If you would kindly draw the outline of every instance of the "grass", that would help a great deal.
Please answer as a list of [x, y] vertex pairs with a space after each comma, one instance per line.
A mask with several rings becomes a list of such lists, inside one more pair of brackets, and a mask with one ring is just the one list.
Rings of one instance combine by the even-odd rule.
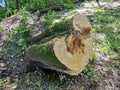
[[[94, 38], [95, 44], [102, 44], [101, 49], [104, 50], [102, 51], [106, 53], [110, 51], [111, 50], [115, 50], [119, 48], [120, 46], [120, 42], [119, 44], [120, 40], [120, 34], [119, 36], [120, 21], [119, 23], [120, 19], [118, 17], [120, 16], [119, 12], [120, 14], [120, 8], [118, 8], [114, 10], [110, 9], [112, 10], [99, 10], [91, 17], [88, 19], [92, 22], [93, 32], [96, 33], [104, 33], [105, 35], [105, 39], [101, 41], [95, 38], [98, 38], [96, 37]], [[98, 23], [99, 25], [96, 24]]]
[[1, 25], [0, 28], [0, 35], [4, 30], [2, 26]]
[[101, 77], [102, 76], [98, 73], [94, 71], [94, 67], [92, 66], [93, 62], [93, 61], [89, 63], [86, 67], [81, 74], [88, 77], [88, 78], [92, 80], [92, 82], [97, 83], [100, 81]]
[[116, 66], [119, 70], [120, 68], [120, 54], [118, 54], [118, 57]]
[[29, 90], [32, 86], [33, 89], [37, 89], [40, 88], [42, 80], [42, 73], [41, 75], [42, 72], [38, 69], [37, 68], [34, 72], [30, 72], [23, 75], [22, 74], [22, 78], [21, 76], [18, 80], [16, 80], [18, 85], [17, 89], [19, 90], [20, 89], [27, 88]]
[[5, 79], [0, 79], [0, 87], [5, 87], [5, 85], [10, 84], [10, 80], [11, 82], [10, 77], [6, 77]]
[[120, 69], [120, 54], [118, 54], [117, 59], [112, 62], [112, 63], [116, 68]]
[[35, 1], [30, 0], [32, 1], [26, 0], [19, 1], [20, 10], [17, 10], [15, 5], [15, 1], [11, 0], [7, 1], [5, 2], [7, 2], [7, 6], [3, 8], [1, 6], [0, 9], [0, 21], [2, 21], [2, 19], [3, 19], [10, 16], [15, 14], [20, 11], [22, 10], [20, 9], [25, 9], [27, 11], [35, 12], [36, 10], [40, 10], [46, 8], [48, 8], [56, 6], [63, 6], [63, 9], [68, 9], [76, 7], [76, 6], [73, 2], [73, 0], [58, 0], [60, 1], [56, 0], [33, 0]]
[[[27, 10], [34, 9], [42, 9], [51, 7], [59, 5], [61, 5], [65, 8], [71, 8], [75, 7], [75, 5], [72, 0], [58, 0], [60, 1], [56, 0], [42, 0], [38, 1], [40, 0], [36, 0], [33, 2], [27, 2], [27, 4], [25, 6]], [[32, 4], [31, 5], [31, 3], [32, 3]]]
[[0, 52], [0, 57], [1, 59], [4, 55], [5, 54], [6, 54], [8, 50], [9, 49], [5, 48]]
[[17, 42], [18, 46], [20, 46], [26, 48], [27, 46], [26, 47], [26, 42], [25, 41], [27, 36], [29, 36], [29, 34], [32, 30], [29, 28], [24, 24], [23, 24], [19, 26], [14, 29], [15, 30], [15, 34], [18, 35], [19, 35], [19, 40]]
[[[93, 32], [96, 35], [93, 37], [94, 45], [94, 49], [95, 49], [99, 48], [102, 52], [106, 54], [110, 52], [111, 51], [116, 52], [120, 47], [120, 32], [119, 34], [120, 26], [120, 18], [117, 17], [120, 17], [120, 8], [116, 8], [118, 9], [113, 10], [115, 9], [110, 9], [106, 10], [102, 9], [96, 9], [96, 13], [93, 15], [89, 17], [89, 19], [91, 23]], [[92, 80], [95, 82], [99, 82], [101, 78], [100, 74], [97, 74], [97, 72], [94, 72], [94, 69], [92, 65], [94, 64], [93, 62], [91, 63], [89, 63], [82, 73], [84, 75], [86, 75], [90, 77], [88, 78], [92, 77]], [[118, 53], [118, 59], [113, 62], [114, 65], [119, 69], [120, 69], [120, 56]], [[97, 57], [97, 53], [95, 52], [94, 51], [94, 56], [93, 58], [96, 62], [94, 63], [98, 63], [97, 62], [98, 61], [96, 55]], [[104, 37], [103, 39], [98, 36], [98, 34], [103, 35], [105, 35], [105, 39]]]

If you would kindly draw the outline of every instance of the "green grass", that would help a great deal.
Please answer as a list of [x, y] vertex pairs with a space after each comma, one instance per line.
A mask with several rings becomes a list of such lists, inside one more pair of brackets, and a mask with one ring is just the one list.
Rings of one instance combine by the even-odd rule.
[[0, 35], [4, 30], [2, 26], [1, 25], [0, 28]]
[[[115, 9], [110, 9], [106, 10], [102, 9], [96, 9], [96, 10], [95, 14], [89, 17], [89, 19], [91, 23], [93, 32], [96, 35], [93, 38], [94, 45], [94, 49], [95, 49], [99, 48], [102, 52], [107, 53], [110, 51], [114, 51], [119, 50], [120, 46], [120, 31], [119, 33], [120, 27], [120, 18], [117, 17], [120, 17], [120, 8], [116, 8], [118, 9], [113, 10]], [[88, 77], [91, 78], [92, 76], [92, 80], [95, 82], [99, 82], [101, 78], [101, 76], [95, 72], [94, 73], [94, 69], [92, 65], [94, 64], [98, 62], [97, 58], [97, 54], [95, 51], [94, 54], [93, 61], [94, 59], [95, 61], [95, 63], [94, 62], [94, 61], [91, 63], [89, 63], [82, 73], [84, 75], [90, 76]], [[118, 53], [118, 59], [113, 62], [114, 66], [118, 68], [119, 70], [120, 68], [120, 56]], [[101, 39], [97, 36], [98, 34], [105, 35], [105, 38], [103, 39]]]
[[120, 54], [118, 54], [117, 59], [118, 60], [114, 60], [112, 63], [116, 68], [120, 69]]
[[[61, 5], [65, 8], [71, 8], [75, 7], [75, 5], [72, 0], [58, 0], [60, 1], [56, 0], [36, 0], [33, 2], [28, 1], [25, 6], [27, 10], [28, 10], [32, 9], [30, 10], [37, 9], [42, 9], [51, 7], [59, 5]], [[31, 5], [31, 3], [32, 3], [32, 4]]]
[[[5, 87], [6, 85], [11, 83], [11, 81], [10, 77], [7, 77], [3, 79], [0, 78], [0, 87]], [[0, 74], [1, 74], [1, 73], [0, 72]]]
[[[114, 10], [114, 9], [103, 10], [103, 9], [97, 11], [96, 9], [96, 13], [88, 19], [90, 20], [92, 24], [94, 34], [95, 33], [104, 33], [105, 35], [105, 39], [101, 41], [95, 38], [98, 38], [96, 37], [94, 38], [95, 44], [101, 44], [101, 49], [106, 53], [111, 50], [115, 50], [119, 48], [120, 46], [120, 42], [119, 44], [120, 40], [120, 35], [119, 31], [120, 27], [120, 18], [117, 17], [120, 17], [120, 8], [118, 8]], [[97, 24], [95, 23], [99, 23], [99, 27]]]
[[118, 62], [116, 66], [119, 70], [120, 68], [120, 54], [118, 54], [118, 57], [117, 62]]
[[22, 10], [20, 9], [24, 9], [31, 12], [35, 12], [36, 10], [40, 10], [46, 8], [48, 8], [56, 6], [62, 6], [64, 10], [65, 9], [68, 9], [76, 7], [76, 6], [73, 2], [73, 0], [58, 0], [60, 1], [56, 0], [33, 0], [35, 1], [31, 0], [21, 0], [19, 1], [19, 5], [20, 7], [19, 8], [20, 10], [17, 10], [15, 5], [15, 1], [11, 0], [7, 1], [7, 6], [4, 8], [0, 7], [0, 21], [3, 21], [1, 20], [12, 15], [16, 14], [16, 13], [21, 11]]
[[42, 72], [38, 69], [37, 69], [33, 72], [29, 72], [21, 76], [20, 78], [16, 80], [18, 88], [17, 86], [17, 89], [21, 89], [26, 88], [28, 90], [31, 88], [37, 88], [37, 89], [41, 87], [42, 77], [42, 73], [41, 75]]
[[19, 39], [17, 42], [18, 46], [25, 47], [26, 49], [27, 45], [26, 47], [26, 41], [25, 43], [26, 35], [27, 37], [32, 30], [29, 28], [24, 24], [23, 24], [19, 26], [14, 29], [15, 34], [18, 35], [19, 35], [20, 38]]

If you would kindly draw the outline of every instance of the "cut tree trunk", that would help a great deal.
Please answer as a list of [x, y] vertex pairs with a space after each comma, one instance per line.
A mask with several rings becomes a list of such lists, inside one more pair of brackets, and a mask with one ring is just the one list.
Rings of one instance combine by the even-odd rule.
[[53, 25], [40, 36], [43, 38], [41, 38], [39, 43], [29, 48], [26, 53], [25, 59], [28, 64], [31, 62], [29, 61], [36, 61], [41, 64], [39, 66], [43, 68], [50, 69], [51, 69], [62, 72], [72, 75], [77, 75], [81, 73], [92, 58], [92, 48], [93, 50], [92, 43], [92, 35], [91, 26], [86, 16], [83, 15], [78, 13], [77, 15], [76, 13], [73, 17], [69, 18], [66, 19]]

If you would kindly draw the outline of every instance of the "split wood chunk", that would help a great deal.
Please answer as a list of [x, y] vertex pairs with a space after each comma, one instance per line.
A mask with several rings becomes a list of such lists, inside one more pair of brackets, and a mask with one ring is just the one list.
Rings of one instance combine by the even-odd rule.
[[74, 30], [80, 31], [82, 34], [83, 31], [81, 30], [84, 30], [86, 28], [90, 28], [91, 30], [91, 26], [90, 23], [85, 15], [80, 14], [76, 14], [73, 18], [73, 24]]

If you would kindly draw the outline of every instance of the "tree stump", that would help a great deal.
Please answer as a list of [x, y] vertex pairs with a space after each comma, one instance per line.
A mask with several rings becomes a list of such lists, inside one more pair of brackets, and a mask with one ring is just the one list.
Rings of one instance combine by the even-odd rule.
[[92, 33], [91, 26], [86, 16], [83, 15], [78, 13], [73, 16], [74, 17], [68, 18], [57, 23], [56, 23], [48, 28], [42, 35], [41, 33], [41, 38], [39, 43], [29, 48], [26, 52], [25, 59], [26, 63], [30, 64], [30, 61], [37, 61], [39, 64], [40, 62], [40, 67], [48, 69], [52, 69], [58, 71], [72, 75], [77, 75], [81, 73], [89, 62], [89, 60], [92, 60], [92, 54], [93, 50], [92, 41]]

